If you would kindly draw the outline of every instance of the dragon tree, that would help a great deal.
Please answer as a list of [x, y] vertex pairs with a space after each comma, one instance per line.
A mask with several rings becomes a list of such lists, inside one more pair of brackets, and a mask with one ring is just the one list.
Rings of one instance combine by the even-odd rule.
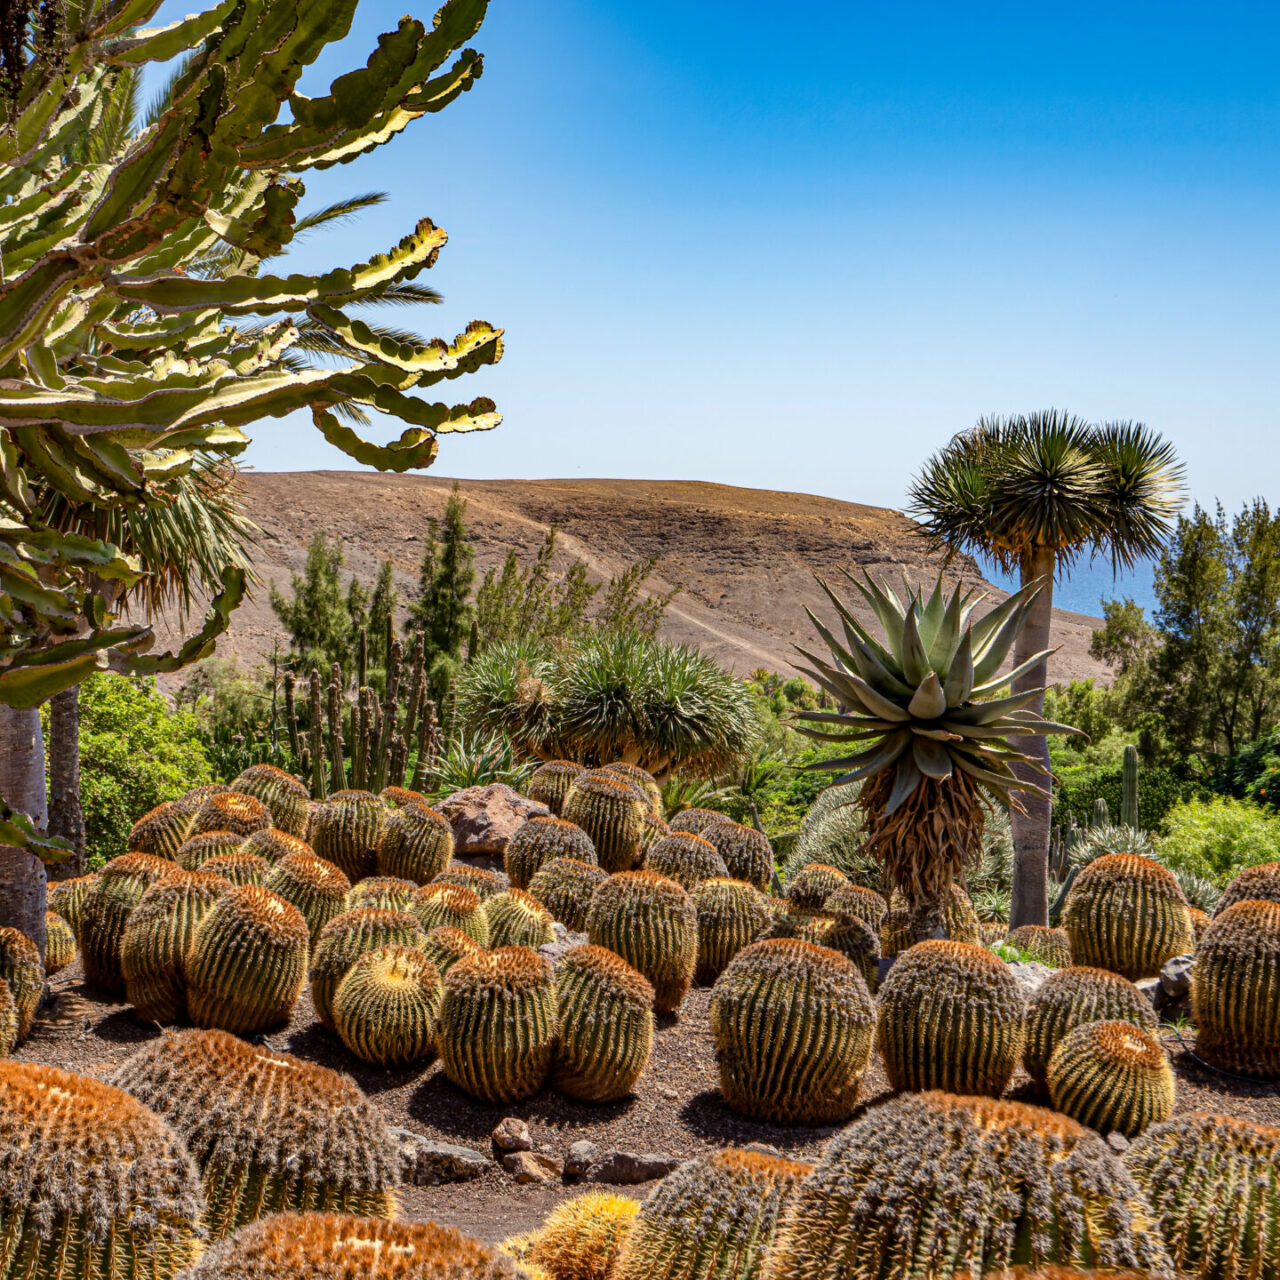
[[[367, 61], [314, 98], [297, 92], [302, 72], [351, 30], [358, 0], [223, 0], [165, 28], [147, 29], [162, 0], [51, 0], [16, 6], [5, 1], [0, 18], [0, 677], [0, 917], [43, 943], [45, 863], [67, 853], [44, 834], [45, 800], [39, 705], [94, 672], [166, 673], [209, 654], [244, 592], [243, 569], [228, 564], [201, 628], [170, 652], [155, 653], [151, 627], [116, 612], [143, 566], [117, 543], [51, 522], [43, 496], [57, 494], [81, 508], [165, 507], [199, 459], [231, 458], [245, 449], [253, 424], [300, 410], [310, 411], [316, 431], [361, 464], [399, 472], [432, 464], [441, 434], [489, 429], [500, 420], [489, 398], [450, 404], [441, 385], [500, 359], [502, 331], [478, 321], [450, 342], [383, 329], [359, 316], [361, 307], [434, 297], [413, 282], [441, 253], [446, 234], [426, 217], [396, 245], [361, 262], [310, 274], [272, 274], [269, 266], [307, 220], [298, 213], [307, 171], [345, 164], [399, 137], [415, 120], [447, 107], [481, 75], [482, 56], [465, 46], [484, 18], [487, 0], [449, 0], [430, 23], [408, 16], [379, 38]], [[113, 149], [100, 145], [115, 84], [150, 64], [177, 66], [163, 111]], [[308, 351], [342, 357], [321, 368]], [[388, 431], [367, 427], [380, 416], [395, 423]]]

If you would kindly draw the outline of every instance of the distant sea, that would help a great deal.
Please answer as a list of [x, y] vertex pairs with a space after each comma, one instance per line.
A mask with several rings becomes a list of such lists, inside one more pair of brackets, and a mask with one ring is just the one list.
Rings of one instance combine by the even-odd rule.
[[[1130, 597], [1143, 608], [1150, 618], [1156, 604], [1153, 585], [1154, 562], [1142, 561], [1133, 571], [1115, 576], [1108, 561], [1099, 560], [1091, 563], [1081, 560], [1067, 577], [1060, 576], [1054, 583], [1054, 607], [1099, 617], [1102, 611], [1102, 601]], [[1017, 580], [1001, 573], [988, 564], [982, 567], [990, 580], [1007, 590], [1016, 588]]]

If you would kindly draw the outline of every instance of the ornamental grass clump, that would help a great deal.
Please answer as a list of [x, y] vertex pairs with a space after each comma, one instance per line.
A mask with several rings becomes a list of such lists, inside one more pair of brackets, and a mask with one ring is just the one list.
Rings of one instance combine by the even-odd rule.
[[647, 978], [655, 988], [655, 1011], [665, 1013], [678, 1009], [691, 985], [697, 957], [697, 918], [691, 897], [679, 884], [648, 870], [612, 875], [594, 891], [588, 914], [587, 929], [589, 943], [614, 951]]
[[723, 879], [729, 876], [728, 868], [714, 845], [702, 837], [691, 833], [674, 832], [662, 837], [645, 853], [644, 864], [645, 869], [676, 881], [690, 894], [703, 882], [712, 878]]
[[1027, 1009], [1023, 1064], [1034, 1084], [1043, 1092], [1047, 1089], [1049, 1062], [1060, 1040], [1073, 1029], [1085, 1024], [1102, 1021], [1127, 1022], [1148, 1033], [1154, 1033], [1159, 1023], [1151, 1003], [1133, 983], [1111, 972], [1084, 966], [1072, 966], [1053, 972], [1030, 999]]
[[1280, 1079], [1280, 902], [1242, 900], [1215, 917], [1196, 950], [1192, 982], [1192, 1009], [1197, 1028], [1196, 1051], [1208, 1062], [1232, 1072], [1267, 1079]]
[[308, 976], [312, 1001], [318, 1019], [328, 1030], [336, 1030], [332, 1010], [333, 1000], [339, 985], [352, 965], [362, 954], [397, 944], [421, 949], [426, 937], [426, 930], [414, 915], [371, 908], [360, 908], [336, 916], [319, 932], [311, 958]]
[[1175, 1079], [1165, 1051], [1154, 1034], [1127, 1022], [1103, 1021], [1077, 1026], [1061, 1038], [1050, 1060], [1048, 1070], [1048, 1090], [1054, 1109], [1105, 1135], [1115, 1130], [1132, 1139], [1151, 1125], [1166, 1120], [1172, 1114], [1175, 1100]]
[[556, 962], [554, 970], [559, 1027], [550, 1073], [551, 1087], [571, 1097], [590, 1102], [609, 1102], [629, 1095], [646, 1067], [652, 1049], [654, 1030], [652, 985], [637, 971], [612, 952], [594, 945], [571, 948]]
[[192, 817], [187, 834], [188, 839], [208, 832], [219, 831], [231, 832], [244, 838], [257, 831], [269, 828], [273, 825], [271, 812], [262, 802], [251, 795], [232, 791], [208, 797]]
[[533, 876], [547, 863], [557, 858], [566, 857], [591, 865], [597, 865], [595, 848], [588, 836], [575, 824], [556, 817], [535, 815], [527, 820], [508, 841], [504, 854], [504, 867], [512, 888], [528, 890]]
[[1170, 1273], [1170, 1259], [1137, 1185], [1103, 1140], [1071, 1119], [1042, 1108], [993, 1099], [929, 1092], [903, 1095], [873, 1108], [839, 1133], [787, 1203], [763, 1268], [762, 1280], [847, 1280], [912, 1280], [1002, 1274], [1013, 1264]]
[[512, 889], [495, 895], [482, 905], [488, 929], [488, 945], [493, 948], [515, 946], [523, 946], [535, 949], [555, 941], [554, 918], [544, 905], [530, 894], [519, 889]]
[[127, 851], [146, 853], [175, 860], [178, 849], [185, 842], [190, 824], [190, 815], [183, 812], [174, 802], [168, 801], [155, 806], [135, 822], [127, 838]]
[[25, 1038], [35, 1017], [45, 986], [46, 974], [38, 947], [25, 934], [11, 927], [0, 927], [0, 984], [7, 987], [13, 998], [16, 1016], [16, 1028], [15, 1043]]
[[484, 901], [468, 888], [437, 881], [421, 887], [410, 912], [427, 932], [439, 927], [459, 928], [482, 947], [490, 946], [490, 931]]
[[785, 1205], [811, 1169], [809, 1165], [757, 1152], [729, 1149], [692, 1159], [666, 1177], [644, 1203], [625, 1238], [612, 1280], [756, 1280]]
[[1011, 1079], [1022, 1050], [1024, 1034], [1024, 1003], [1020, 986], [1003, 961], [980, 946], [943, 940], [920, 942], [900, 955], [880, 989], [877, 1041], [893, 1088], [914, 1091], [940, 1089], [959, 1094], [1000, 1096]]
[[127, 919], [147, 888], [178, 869], [173, 862], [150, 854], [128, 853], [109, 861], [102, 869], [96, 882], [81, 901], [77, 937], [87, 984], [107, 993], [121, 993], [125, 985], [121, 962], [121, 949]]
[[13, 1280], [170, 1280], [199, 1258], [202, 1202], [196, 1169], [181, 1140], [163, 1120], [120, 1089], [52, 1067], [0, 1061], [0, 1275]]
[[445, 1075], [451, 1082], [482, 1102], [507, 1104], [532, 1096], [544, 1084], [550, 1067], [558, 1024], [556, 988], [550, 965], [534, 951], [523, 947], [504, 947], [457, 961], [445, 976], [437, 1046]]
[[292, 1209], [350, 1212], [383, 1218], [393, 1217], [399, 1169], [398, 1148], [380, 1113], [346, 1075], [214, 1030], [169, 1033], [143, 1046], [122, 1064], [111, 1081], [171, 1124], [199, 1166], [205, 1201], [205, 1225], [212, 1239], [223, 1238], [245, 1223]]
[[288, 853], [271, 867], [263, 882], [263, 886], [297, 908], [306, 922], [313, 945], [327, 923], [345, 911], [346, 896], [351, 887], [349, 880], [337, 867], [311, 852], [309, 846], [300, 851]]
[[1221, 1115], [1194, 1114], [1181, 1116], [1151, 1127], [1124, 1152], [1124, 1163], [1146, 1199], [1178, 1275], [1205, 1280], [1279, 1280], [1280, 1256], [1276, 1246], [1280, 1209], [1280, 1129]]
[[353, 910], [363, 906], [395, 911], [409, 911], [417, 898], [418, 884], [408, 880], [383, 876], [374, 876], [361, 881], [352, 886], [346, 895], [345, 910]]
[[448, 868], [454, 852], [454, 838], [452, 828], [447, 819], [424, 803], [406, 803], [391, 812], [384, 823], [378, 845], [376, 861], [377, 874], [407, 880], [419, 885], [428, 883]]
[[698, 947], [694, 978], [695, 983], [706, 986], [714, 982], [742, 949], [763, 937], [771, 922], [768, 901], [762, 893], [746, 881], [714, 877], [701, 883], [692, 895], [696, 918]]
[[554, 919], [573, 932], [585, 932], [591, 899], [597, 887], [608, 879], [607, 873], [598, 866], [566, 857], [553, 859], [540, 868], [530, 881], [529, 891], [551, 914]]
[[525, 793], [532, 799], [547, 806], [553, 815], [560, 816], [564, 801], [573, 782], [586, 771], [584, 766], [568, 760], [552, 760], [540, 765], [530, 777]]
[[299, 910], [259, 885], [237, 886], [220, 895], [197, 928], [185, 961], [188, 1015], [197, 1026], [224, 1030], [239, 1035], [251, 1035], [286, 1023], [306, 980], [311, 933]]
[[310, 838], [315, 852], [338, 867], [354, 883], [375, 873], [379, 845], [386, 816], [386, 808], [378, 796], [363, 790], [341, 790], [330, 794], [324, 801], [314, 806], [311, 819]]
[[640, 856], [646, 805], [639, 792], [631, 785], [615, 777], [593, 772], [583, 774], [575, 780], [563, 804], [561, 818], [580, 827], [591, 841], [599, 864], [610, 874], [632, 870]]
[[440, 1004], [443, 992], [440, 973], [418, 948], [393, 946], [367, 952], [355, 961], [339, 985], [333, 1002], [333, 1016], [337, 1033], [349, 1051], [367, 1064], [384, 1067], [401, 1067], [429, 1061], [434, 1056]]
[[705, 826], [699, 834], [716, 848], [724, 861], [730, 878], [745, 881], [765, 892], [770, 886], [774, 869], [773, 849], [767, 836], [753, 828], [723, 818]]
[[270, 814], [272, 827], [295, 837], [305, 837], [309, 820], [310, 798], [307, 788], [295, 777], [275, 766], [268, 764], [258, 764], [247, 767], [230, 783], [233, 790], [253, 797], [265, 805]]
[[1005, 940], [1007, 944], [1026, 954], [1031, 960], [1056, 969], [1068, 967], [1072, 962], [1070, 938], [1063, 929], [1034, 925], [1024, 925], [1010, 931]]

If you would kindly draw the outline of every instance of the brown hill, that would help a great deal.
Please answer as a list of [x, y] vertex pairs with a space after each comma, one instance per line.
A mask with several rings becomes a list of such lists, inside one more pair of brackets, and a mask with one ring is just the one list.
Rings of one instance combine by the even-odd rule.
[[[560, 530], [558, 545], [562, 566], [578, 556], [588, 562], [593, 578], [607, 578], [646, 554], [661, 555], [659, 587], [684, 584], [668, 612], [665, 633], [672, 640], [696, 644], [742, 674], [759, 667], [790, 673], [795, 643], [811, 644], [815, 638], [804, 612], [806, 604], [828, 621], [834, 614], [814, 580], [815, 571], [838, 583], [840, 567], [897, 580], [901, 571], [912, 583], [933, 577], [940, 560], [925, 554], [912, 522], [899, 512], [809, 495], [737, 488], [709, 483], [586, 479], [460, 481], [479, 569], [500, 563], [509, 548], [531, 557], [553, 524]], [[318, 529], [342, 540], [349, 569], [371, 585], [381, 559], [392, 560], [403, 595], [412, 591], [428, 518], [440, 514], [454, 481], [436, 476], [395, 476], [355, 472], [247, 473], [245, 480], [252, 512], [263, 532], [255, 566], [265, 585], [241, 610], [218, 651], [253, 664], [269, 653], [282, 632], [269, 606], [265, 584], [273, 579], [284, 588]], [[1095, 618], [1058, 611], [1053, 632], [1060, 651], [1051, 662], [1055, 681], [1106, 673], [1087, 653]], [[971, 560], [956, 560], [947, 577], [981, 578]]]

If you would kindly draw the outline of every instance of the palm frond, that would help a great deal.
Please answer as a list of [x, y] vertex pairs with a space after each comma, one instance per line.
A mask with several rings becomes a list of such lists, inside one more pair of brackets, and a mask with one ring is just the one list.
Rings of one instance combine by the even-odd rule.
[[297, 242], [300, 237], [325, 225], [346, 223], [353, 220], [362, 211], [385, 203], [389, 197], [386, 192], [369, 192], [363, 194], [345, 197], [298, 219], [294, 227], [293, 241]]
[[362, 297], [354, 306], [439, 304], [443, 302], [443, 295], [431, 287], [413, 282], [402, 282], [397, 284], [389, 284], [376, 292]]

